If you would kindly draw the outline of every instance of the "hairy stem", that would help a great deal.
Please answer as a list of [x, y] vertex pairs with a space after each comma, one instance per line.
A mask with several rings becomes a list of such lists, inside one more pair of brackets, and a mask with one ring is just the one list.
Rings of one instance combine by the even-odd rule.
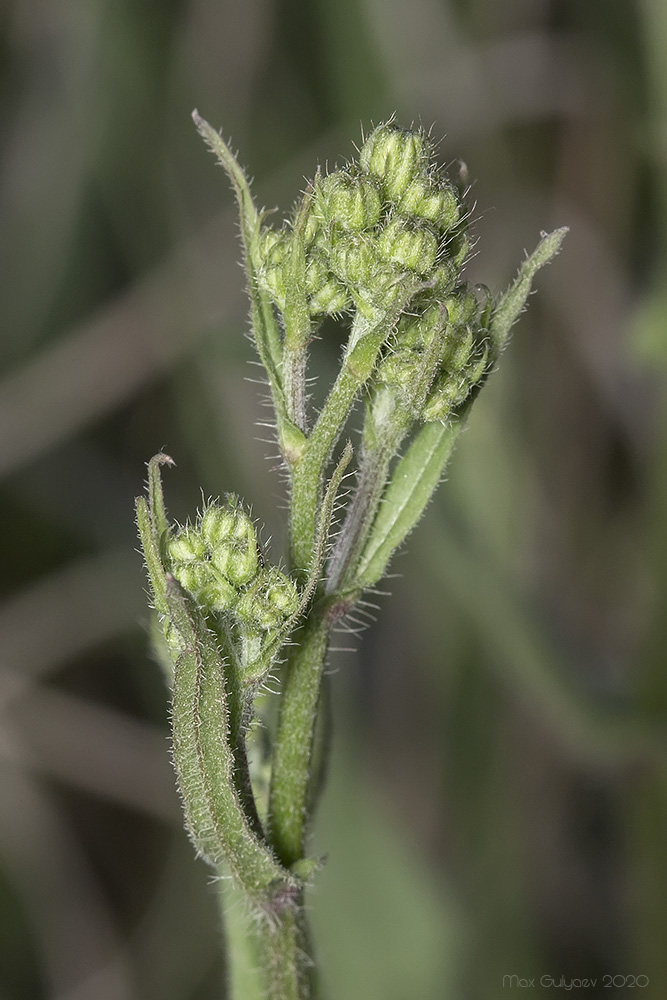
[[302, 458], [292, 466], [290, 517], [291, 556], [294, 571], [304, 576], [311, 562], [315, 544], [318, 513], [320, 509], [325, 472], [335, 445], [361, 389], [373, 372], [383, 344], [394, 328], [400, 314], [419, 285], [412, 279], [396, 287], [384, 313], [374, 314], [369, 318], [357, 313], [352, 325], [350, 338], [343, 363], [325, 404], [309, 437]]
[[246, 896], [235, 881], [230, 878], [226, 870], [221, 870], [217, 887], [225, 941], [225, 951], [227, 963], [225, 968], [228, 1000], [264, 1000], [266, 994], [259, 936], [256, 923], [251, 917]]
[[392, 419], [385, 428], [381, 438], [374, 446], [365, 448], [360, 464], [355, 493], [347, 511], [342, 530], [330, 561], [325, 590], [330, 594], [344, 589], [354, 574], [358, 560], [363, 550], [375, 518], [387, 481], [391, 461], [396, 454], [409, 428], [411, 416], [404, 410], [397, 408]]
[[277, 856], [288, 868], [303, 857], [307, 818], [307, 797], [323, 668], [327, 649], [330, 620], [324, 614], [314, 611], [299, 636], [299, 645], [288, 662], [281, 692], [280, 710], [274, 748], [269, 805], [269, 839]]
[[[260, 926], [260, 941], [266, 986], [265, 1000], [316, 1000], [317, 994], [314, 963], [311, 953], [310, 935], [304, 910], [302, 893], [295, 904], [285, 908], [274, 922]], [[237, 1000], [246, 1000], [241, 996]]]
[[307, 433], [306, 380], [307, 352], [307, 346], [299, 345], [295, 350], [285, 348], [282, 365], [282, 370], [288, 417], [301, 432]]
[[232, 881], [221, 873], [219, 896], [226, 945], [227, 963], [226, 975], [228, 1000], [316, 1000], [317, 989], [310, 934], [304, 909], [302, 893], [279, 911], [270, 916], [253, 914], [249, 909], [246, 897]]

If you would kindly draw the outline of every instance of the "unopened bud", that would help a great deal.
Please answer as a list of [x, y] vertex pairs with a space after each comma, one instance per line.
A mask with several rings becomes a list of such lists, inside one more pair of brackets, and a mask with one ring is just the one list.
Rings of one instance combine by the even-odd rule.
[[377, 251], [377, 241], [366, 236], [345, 237], [340, 232], [337, 238], [332, 240], [331, 263], [332, 270], [337, 278], [348, 286], [366, 288], [372, 287], [377, 281], [378, 273], [381, 269], [381, 263]]
[[451, 325], [445, 340], [441, 358], [442, 363], [449, 373], [457, 373], [463, 370], [470, 360], [474, 345], [474, 337], [470, 326], [455, 326]]
[[254, 524], [247, 513], [232, 498], [227, 507], [221, 507], [215, 504], [209, 506], [202, 517], [201, 530], [208, 544], [208, 558], [217, 571], [236, 587], [242, 586], [254, 579], [258, 568], [257, 540]]
[[186, 563], [174, 568], [174, 575], [181, 585], [192, 594], [199, 605], [210, 611], [227, 611], [233, 608], [238, 598], [237, 592], [231, 584], [219, 575], [209, 563]]
[[320, 188], [320, 194], [325, 216], [329, 221], [351, 231], [360, 231], [374, 227], [379, 222], [382, 206], [382, 199], [376, 182], [372, 177], [361, 175], [353, 175], [345, 171], [337, 171], [325, 177]]
[[167, 540], [167, 551], [174, 564], [196, 561], [205, 558], [206, 545], [199, 533], [191, 525], [181, 529]]
[[411, 386], [418, 371], [422, 355], [420, 351], [412, 349], [405, 349], [393, 352], [383, 359], [378, 367], [377, 374], [378, 380], [388, 385], [392, 385], [408, 391]]
[[438, 251], [438, 240], [429, 224], [418, 220], [401, 216], [397, 216], [390, 220], [379, 236], [378, 248], [382, 256], [393, 263], [422, 275], [429, 275], [435, 264]]
[[264, 631], [280, 628], [289, 617], [297, 611], [299, 601], [296, 587], [288, 577], [275, 567], [269, 567], [260, 571], [255, 581], [240, 598], [235, 610], [236, 617], [249, 628]]
[[466, 371], [466, 375], [471, 387], [475, 386], [482, 378], [486, 372], [489, 360], [489, 347], [488, 342], [477, 346], [470, 358], [469, 364]]
[[306, 290], [309, 297], [309, 308], [312, 316], [321, 315], [331, 315], [345, 311], [350, 306], [350, 300], [346, 289], [328, 268], [328, 263], [323, 253], [313, 252], [310, 256], [307, 267], [306, 276]]
[[200, 529], [202, 538], [209, 547], [213, 548], [229, 540], [232, 536], [235, 523], [235, 511], [226, 507], [221, 507], [216, 504], [212, 504], [205, 509], [201, 520]]
[[279, 233], [269, 229], [263, 232], [260, 253], [262, 261], [262, 266], [259, 273], [259, 280], [261, 284], [281, 310], [285, 308], [286, 288], [284, 274], [284, 267], [288, 251], [288, 237], [285, 232]]
[[471, 388], [463, 377], [454, 378], [450, 375], [443, 375], [428, 400], [422, 414], [422, 418], [428, 422], [447, 419], [458, 406], [465, 401]]
[[382, 181], [387, 198], [396, 202], [402, 197], [415, 177], [424, 172], [427, 167], [430, 151], [425, 135], [420, 131], [411, 131], [400, 128], [392, 124], [382, 124], [373, 130], [364, 143], [360, 152], [360, 164], [362, 168]]
[[439, 184], [436, 180], [420, 175], [412, 180], [398, 202], [398, 208], [402, 214], [417, 216], [430, 222], [442, 232], [448, 231], [458, 223], [460, 214], [459, 204], [455, 189], [449, 185]]

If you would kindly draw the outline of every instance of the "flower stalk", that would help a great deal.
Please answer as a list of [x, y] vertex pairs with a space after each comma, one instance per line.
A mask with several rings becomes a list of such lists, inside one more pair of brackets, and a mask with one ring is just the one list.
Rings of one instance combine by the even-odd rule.
[[[172, 755], [188, 831], [198, 854], [218, 872], [230, 948], [230, 985], [232, 1000], [312, 1000], [318, 995], [316, 968], [303, 904], [307, 887], [322, 862], [307, 855], [316, 784], [324, 762], [315, 760], [315, 735], [321, 706], [323, 673], [331, 629], [385, 573], [393, 555], [418, 522], [439, 483], [472, 403], [495, 365], [529, 293], [535, 273], [558, 253], [565, 229], [544, 236], [507, 291], [496, 297], [465, 282], [462, 271], [469, 244], [466, 207], [460, 190], [436, 165], [432, 145], [423, 130], [402, 130], [392, 122], [373, 128], [355, 161], [325, 176], [318, 172], [290, 218], [278, 229], [268, 228], [254, 202], [247, 177], [221, 136], [195, 112], [195, 124], [228, 176], [237, 198], [253, 338], [270, 387], [279, 445], [289, 480], [289, 561], [286, 569], [270, 564], [261, 550], [255, 524], [235, 495], [208, 505], [192, 524], [171, 524], [162, 492], [161, 468], [175, 464], [167, 455], [156, 455], [148, 465], [148, 496], [137, 499], [137, 521], [155, 610], [155, 640], [172, 694]], [[309, 412], [307, 384], [309, 346], [327, 316], [350, 327], [339, 371], [319, 415]], [[268, 754], [268, 805], [263, 803], [257, 766], [247, 751], [265, 681], [282, 664], [279, 705]], [[340, 445], [352, 411], [364, 399], [364, 419], [353, 484], [337, 536], [331, 533], [342, 480], [353, 461], [353, 444]]]

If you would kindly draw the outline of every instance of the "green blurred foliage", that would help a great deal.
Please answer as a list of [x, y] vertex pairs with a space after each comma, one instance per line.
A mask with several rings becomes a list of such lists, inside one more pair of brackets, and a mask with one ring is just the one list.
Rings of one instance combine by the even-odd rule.
[[[433, 126], [444, 162], [463, 157], [476, 182], [478, 253], [468, 265], [471, 278], [502, 288], [522, 247], [533, 247], [540, 229], [571, 226], [564, 253], [545, 274], [497, 375], [480, 398], [440, 493], [380, 598], [378, 620], [360, 642], [345, 634], [331, 660], [338, 737], [315, 842], [330, 858], [311, 896], [313, 919], [332, 998], [467, 999], [501, 996], [503, 975], [599, 978], [587, 997], [624, 994], [602, 986], [602, 975], [648, 975], [643, 997], [667, 996], [667, 669], [667, 454], [664, 418], [667, 351], [667, 7], [660, 1], [507, 0], [314, 0], [229, 0], [13, 1], [0, 14], [1, 175], [0, 512], [2, 519], [0, 746], [0, 999], [205, 1000], [222, 995], [215, 896], [183, 833], [166, 748], [167, 695], [147, 651], [145, 599], [131, 513], [150, 455], [164, 447], [179, 463], [166, 482], [171, 512], [183, 520], [205, 497], [233, 490], [245, 497], [281, 552], [284, 485], [254, 423], [265, 415], [252, 370], [232, 197], [188, 119], [195, 105], [239, 147], [262, 203], [288, 208], [316, 164], [344, 160], [368, 123], [391, 115]], [[332, 378], [338, 342], [315, 345], [321, 379]]]

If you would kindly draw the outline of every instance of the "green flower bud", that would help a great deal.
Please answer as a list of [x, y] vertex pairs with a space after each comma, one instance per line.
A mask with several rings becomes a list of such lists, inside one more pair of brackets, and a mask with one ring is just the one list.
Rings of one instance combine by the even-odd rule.
[[260, 256], [262, 261], [266, 263], [268, 257], [271, 251], [275, 246], [284, 241], [285, 236], [285, 232], [279, 232], [270, 228], [265, 228], [261, 230], [260, 239]]
[[169, 556], [175, 565], [181, 563], [201, 560], [205, 558], [206, 552], [206, 544], [197, 530], [190, 526], [182, 528], [167, 540], [167, 549]]
[[288, 618], [296, 612], [299, 602], [298, 593], [292, 581], [275, 567], [268, 567], [260, 571], [256, 579], [240, 598], [235, 610], [236, 617], [249, 628], [264, 631], [280, 628]]
[[209, 563], [203, 562], [183, 563], [174, 568], [174, 575], [181, 585], [192, 594], [199, 605], [210, 611], [228, 611], [234, 606], [238, 598], [237, 592], [228, 581], [220, 577]]
[[448, 257], [455, 265], [459, 271], [469, 254], [471, 249], [471, 243], [467, 234], [463, 232], [457, 234], [451, 241], [448, 241], [446, 249]]
[[359, 159], [362, 169], [373, 175], [382, 181], [388, 199], [397, 202], [407, 190], [413, 180], [420, 174], [424, 173], [428, 164], [430, 149], [425, 136], [421, 131], [411, 131], [400, 128], [392, 124], [382, 124], [373, 130], [362, 146]]
[[454, 326], [476, 323], [479, 312], [479, 303], [475, 294], [469, 285], [461, 285], [455, 291], [445, 302], [450, 322]]
[[250, 582], [256, 575], [259, 563], [256, 532], [251, 518], [236, 502], [233, 497], [225, 508], [215, 504], [210, 505], [204, 513], [201, 520], [201, 533], [208, 546], [207, 553], [213, 567], [237, 588]]
[[370, 177], [362, 175], [353, 175], [344, 171], [337, 171], [325, 177], [320, 187], [320, 196], [325, 218], [347, 230], [360, 231], [374, 227], [379, 222], [382, 208], [382, 200], [377, 183]]
[[451, 294], [458, 281], [459, 275], [459, 267], [452, 261], [446, 259], [436, 268], [430, 276], [437, 298], [441, 299], [445, 296]]
[[279, 612], [286, 619], [295, 614], [299, 605], [299, 595], [296, 587], [292, 580], [284, 574], [276, 567], [267, 568], [266, 597], [268, 604]]
[[452, 412], [465, 401], [473, 388], [480, 382], [487, 370], [489, 359], [489, 343], [475, 343], [470, 328], [462, 328], [463, 335], [458, 344], [450, 350], [445, 363], [446, 367], [438, 379], [423, 411], [423, 419], [427, 421], [447, 419]]
[[421, 351], [410, 348], [396, 351], [384, 358], [378, 367], [377, 374], [378, 380], [386, 384], [408, 389], [416, 376], [421, 359]]
[[211, 555], [211, 562], [220, 573], [236, 587], [241, 587], [251, 582], [256, 576], [259, 566], [259, 558], [255, 533], [253, 528], [243, 540], [239, 540], [235, 545], [222, 545], [214, 550]]
[[450, 185], [440, 184], [436, 181], [424, 176], [417, 176], [411, 181], [398, 202], [399, 211], [405, 215], [417, 216], [430, 222], [442, 232], [450, 230], [458, 223], [460, 215], [459, 203], [455, 189]]
[[311, 203], [306, 220], [303, 232], [303, 237], [304, 245], [307, 247], [318, 241], [323, 232], [323, 221], [319, 205]]
[[284, 267], [288, 250], [288, 234], [284, 232], [277, 233], [273, 230], [267, 229], [262, 234], [260, 248], [260, 255], [262, 262], [258, 277], [262, 287], [271, 297], [275, 303], [282, 311], [285, 307], [286, 289], [284, 274]]
[[446, 420], [459, 405], [464, 402], [470, 392], [470, 386], [465, 378], [453, 378], [448, 372], [439, 379], [423, 410], [422, 419], [427, 422], [439, 420]]
[[309, 295], [315, 294], [327, 281], [330, 276], [330, 271], [328, 265], [328, 260], [325, 254], [314, 249], [308, 254], [306, 269], [306, 290]]
[[350, 300], [346, 289], [329, 270], [327, 260], [322, 253], [313, 252], [309, 257], [306, 274], [306, 288], [309, 298], [309, 307], [312, 316], [321, 315], [331, 315], [345, 311], [350, 306]]
[[378, 247], [380, 254], [390, 261], [402, 267], [423, 275], [429, 275], [435, 264], [438, 251], [438, 241], [432, 229], [427, 223], [415, 219], [397, 216], [390, 220], [379, 236]]
[[332, 316], [344, 312], [350, 307], [351, 301], [346, 289], [332, 274], [328, 280], [309, 298], [309, 305], [311, 316], [324, 315]]
[[445, 339], [441, 361], [449, 374], [461, 372], [470, 360], [474, 345], [474, 336], [470, 326], [460, 326], [458, 327], [451, 327]]
[[482, 378], [486, 372], [489, 359], [489, 347], [488, 343], [478, 344], [475, 351], [471, 356], [466, 372], [466, 377], [471, 387], [475, 386]]
[[342, 233], [338, 233], [336, 238], [332, 238], [332, 247], [330, 259], [332, 271], [337, 278], [346, 285], [356, 288], [369, 288], [378, 283], [378, 279], [382, 277], [384, 272], [383, 263], [377, 253], [377, 241], [366, 236], [345, 237]]
[[439, 303], [435, 302], [427, 306], [424, 311], [416, 315], [412, 314], [404, 314], [399, 321], [396, 332], [396, 339], [400, 347], [426, 347], [432, 342], [433, 338], [447, 320], [447, 316], [442, 309]]
[[236, 516], [236, 512], [228, 507], [221, 507], [216, 504], [211, 504], [204, 512], [200, 524], [200, 530], [202, 538], [209, 547], [213, 548], [229, 540], [233, 534]]

